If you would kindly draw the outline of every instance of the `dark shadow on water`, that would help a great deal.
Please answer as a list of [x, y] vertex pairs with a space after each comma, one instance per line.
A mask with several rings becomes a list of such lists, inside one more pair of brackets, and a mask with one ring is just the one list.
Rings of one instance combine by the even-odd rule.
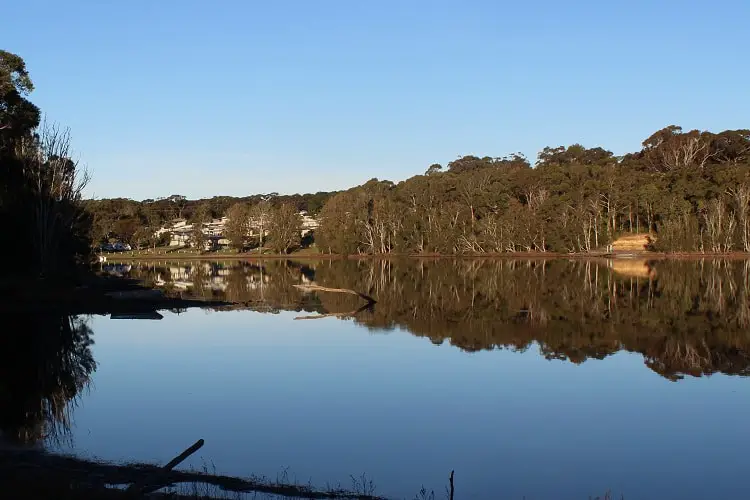
[[71, 408], [88, 385], [96, 366], [91, 350], [92, 333], [86, 318], [61, 315], [19, 315], [3, 315], [3, 334], [0, 338], [0, 433], [6, 442], [22, 445], [41, 444], [45, 441], [65, 438], [69, 429]]

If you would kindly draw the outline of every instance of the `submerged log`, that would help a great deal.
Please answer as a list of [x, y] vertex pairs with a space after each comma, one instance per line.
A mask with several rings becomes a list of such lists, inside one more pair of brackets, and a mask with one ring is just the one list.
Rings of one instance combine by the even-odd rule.
[[374, 304], [378, 301], [367, 295], [350, 289], [336, 288], [323, 287], [318, 285], [292, 285], [296, 288], [305, 291], [322, 292], [345, 293], [355, 295], [365, 300], [370, 304]]
[[295, 317], [294, 320], [304, 320], [319, 319], [329, 317], [344, 318], [353, 316], [356, 314], [356, 310], [351, 312], [339, 313], [329, 313], [313, 315]]

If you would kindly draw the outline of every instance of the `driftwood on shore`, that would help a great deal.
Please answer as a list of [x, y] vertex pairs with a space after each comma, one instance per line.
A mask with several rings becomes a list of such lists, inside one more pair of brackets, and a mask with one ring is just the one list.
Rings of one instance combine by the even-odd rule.
[[367, 301], [369, 305], [375, 304], [377, 301], [373, 298], [365, 294], [349, 289], [337, 288], [333, 288], [325, 287], [317, 285], [293, 285], [294, 287], [303, 291], [320, 292], [344, 293], [358, 296], [363, 299]]

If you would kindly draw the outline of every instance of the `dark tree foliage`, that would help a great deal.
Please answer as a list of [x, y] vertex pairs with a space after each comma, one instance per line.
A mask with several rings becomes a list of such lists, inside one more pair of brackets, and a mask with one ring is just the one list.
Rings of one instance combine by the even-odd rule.
[[4, 146], [10, 146], [10, 140], [23, 137], [39, 125], [40, 117], [40, 112], [38, 108], [25, 98], [35, 89], [26, 68], [25, 63], [21, 57], [0, 49], [0, 130], [3, 131]]
[[40, 110], [26, 98], [34, 88], [22, 58], [0, 49], [0, 219], [9, 238], [0, 251], [5, 261], [12, 262], [9, 273], [30, 276], [69, 279], [76, 274], [79, 265], [87, 263], [89, 252], [90, 217], [80, 207], [81, 192], [87, 181], [71, 158], [70, 139], [68, 132], [53, 125], [40, 124]]

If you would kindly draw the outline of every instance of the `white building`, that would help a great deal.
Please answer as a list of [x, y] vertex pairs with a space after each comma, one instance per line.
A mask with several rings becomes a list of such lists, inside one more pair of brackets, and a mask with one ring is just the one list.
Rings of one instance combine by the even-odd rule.
[[[155, 235], [159, 237], [164, 234], [170, 234], [169, 246], [173, 247], [184, 246], [189, 246], [192, 238], [192, 234], [194, 230], [194, 224], [188, 222], [184, 219], [177, 219], [168, 226], [163, 227], [156, 231]], [[229, 219], [226, 217], [222, 217], [203, 224], [202, 231], [207, 237], [207, 249], [212, 249], [229, 245], [229, 240], [224, 237], [225, 228]], [[304, 236], [308, 234], [319, 226], [319, 222], [314, 218], [308, 215], [304, 210], [299, 213], [302, 223], [302, 228], [301, 235]], [[256, 227], [259, 225], [257, 221], [251, 221], [251, 226]], [[252, 228], [249, 232], [249, 236], [255, 235], [256, 231]], [[264, 237], [269, 234], [269, 230], [264, 228]]]

